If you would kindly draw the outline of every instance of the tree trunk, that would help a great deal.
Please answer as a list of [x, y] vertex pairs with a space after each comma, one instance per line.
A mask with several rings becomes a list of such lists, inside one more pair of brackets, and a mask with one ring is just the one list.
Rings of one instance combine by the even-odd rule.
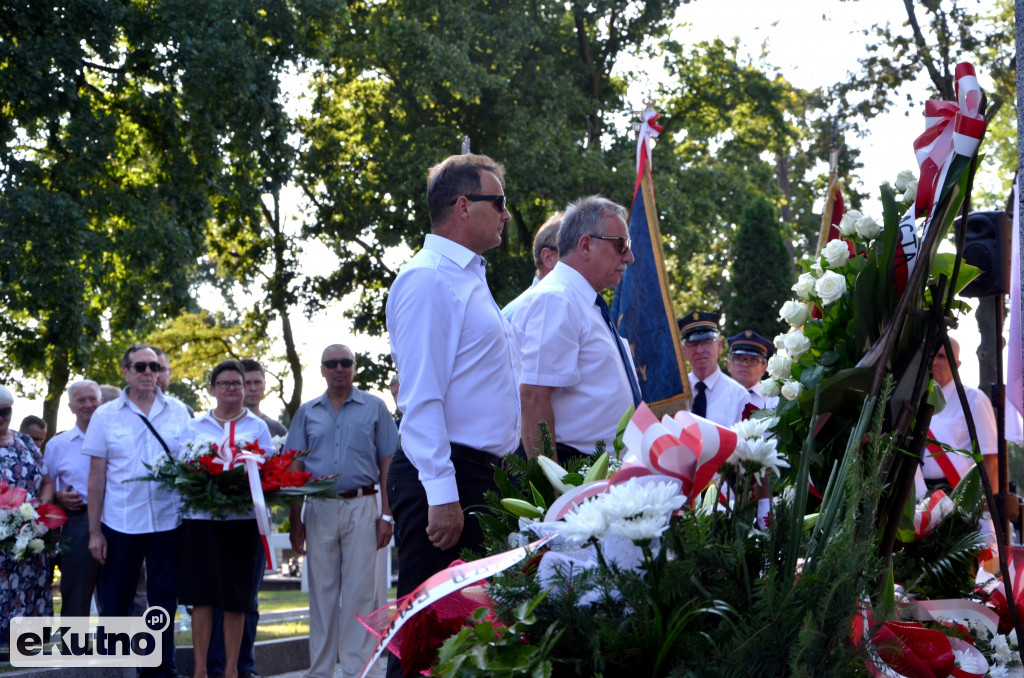
[[57, 418], [60, 402], [68, 384], [70, 377], [69, 354], [65, 351], [56, 351], [54, 356], [49, 362], [49, 372], [47, 376], [47, 392], [44, 399], [42, 417], [46, 424], [46, 440], [50, 439], [57, 431]]

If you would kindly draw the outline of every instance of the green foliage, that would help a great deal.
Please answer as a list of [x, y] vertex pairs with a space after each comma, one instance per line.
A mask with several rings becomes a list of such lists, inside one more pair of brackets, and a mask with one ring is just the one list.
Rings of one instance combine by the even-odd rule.
[[790, 289], [794, 279], [792, 260], [782, 236], [774, 207], [763, 197], [759, 196], [744, 209], [733, 247], [731, 275], [733, 293], [725, 303], [726, 326], [725, 335], [730, 336], [746, 329], [752, 329], [769, 338], [784, 331], [787, 325], [778, 318], [778, 310], [790, 296]]
[[977, 528], [977, 519], [971, 515], [955, 511], [939, 524], [934, 532], [923, 539], [906, 544], [893, 555], [893, 574], [895, 581], [902, 583], [907, 594], [916, 594], [921, 598], [935, 600], [966, 597], [973, 593], [978, 556], [986, 543]]

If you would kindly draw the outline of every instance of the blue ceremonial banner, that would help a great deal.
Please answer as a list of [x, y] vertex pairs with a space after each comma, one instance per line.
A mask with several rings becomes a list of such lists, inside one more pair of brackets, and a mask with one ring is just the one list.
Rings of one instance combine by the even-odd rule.
[[645, 112], [638, 145], [638, 179], [633, 202], [629, 231], [635, 262], [628, 266], [616, 290], [612, 307], [612, 315], [620, 335], [629, 342], [644, 401], [659, 413], [672, 413], [689, 404], [691, 394], [674, 310], [670, 299], [654, 196], [650, 162], [649, 139], [655, 137], [661, 128], [653, 123], [658, 114], [649, 108]]

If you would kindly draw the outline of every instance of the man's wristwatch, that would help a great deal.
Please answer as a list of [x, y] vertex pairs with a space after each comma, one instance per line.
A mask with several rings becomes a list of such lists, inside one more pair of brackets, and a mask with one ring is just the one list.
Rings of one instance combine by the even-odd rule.
[[379, 519], [391, 524], [394, 528], [395, 524], [395, 520], [392, 515], [382, 514]]

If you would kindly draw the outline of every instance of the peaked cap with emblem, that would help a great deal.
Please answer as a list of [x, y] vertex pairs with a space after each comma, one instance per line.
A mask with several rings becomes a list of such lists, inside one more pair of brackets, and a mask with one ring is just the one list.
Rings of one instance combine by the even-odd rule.
[[694, 342], [719, 338], [719, 326], [720, 314], [699, 311], [695, 311], [678, 319], [678, 326], [684, 342]]
[[766, 358], [773, 352], [774, 348], [773, 342], [752, 330], [747, 329], [728, 339], [730, 349], [730, 353], [750, 355], [754, 355]]

